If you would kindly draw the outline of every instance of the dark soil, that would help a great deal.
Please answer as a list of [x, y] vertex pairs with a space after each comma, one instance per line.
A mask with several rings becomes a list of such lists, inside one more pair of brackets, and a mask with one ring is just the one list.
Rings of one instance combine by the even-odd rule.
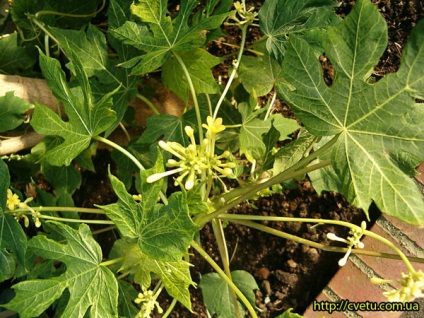
[[[243, 269], [251, 273], [255, 278], [260, 288], [257, 292], [257, 306], [262, 310], [261, 317], [274, 317], [289, 308], [301, 314], [337, 271], [341, 255], [323, 251], [270, 235], [235, 224], [230, 224], [224, 229], [231, 257], [231, 270]], [[233, 212], [249, 214], [322, 218], [343, 220], [359, 224], [366, 217], [361, 210], [349, 206], [342, 195], [331, 193], [324, 193], [320, 196], [314, 191], [309, 181], [298, 182], [298, 188], [252, 202], [256, 208], [246, 203], [236, 208]], [[377, 78], [387, 73], [397, 71], [403, 46], [409, 33], [417, 21], [424, 16], [424, 1], [413, 1], [381, 0], [374, 1], [388, 23], [390, 43], [379, 63], [374, 74]], [[110, 162], [107, 153], [102, 152], [98, 159], [98, 173], [94, 175], [90, 173], [85, 175], [82, 187], [85, 191], [76, 193], [76, 199], [85, 206], [96, 204], [107, 204], [113, 202], [115, 198], [108, 184], [105, 162]], [[328, 226], [313, 227], [309, 224], [289, 223], [275, 223], [265, 225], [321, 243], [330, 244], [326, 238], [326, 232], [334, 232], [341, 236], [347, 236], [345, 230]], [[200, 289], [192, 288], [192, 299], [194, 315], [178, 304], [170, 317], [207, 317]], [[220, 263], [212, 229], [207, 225], [201, 230], [201, 244], [214, 260]], [[192, 279], [198, 283], [200, 275], [214, 271], [205, 260], [193, 251], [193, 255], [190, 260], [192, 264]], [[233, 49], [218, 42], [209, 46], [212, 53], [230, 54]], [[350, 10], [355, 1], [343, 1], [336, 12], [344, 17]], [[237, 30], [229, 28], [225, 41], [236, 44], [240, 43]], [[230, 64], [226, 63], [215, 70], [216, 74], [225, 74]], [[162, 308], [166, 309], [172, 300], [164, 297], [160, 299]], [[370, 212], [371, 217], [374, 221], [380, 213], [373, 206]], [[261, 35], [252, 29], [249, 40], [252, 41]], [[288, 106], [280, 102], [282, 112], [291, 115]], [[327, 75], [331, 77], [331, 66]]]

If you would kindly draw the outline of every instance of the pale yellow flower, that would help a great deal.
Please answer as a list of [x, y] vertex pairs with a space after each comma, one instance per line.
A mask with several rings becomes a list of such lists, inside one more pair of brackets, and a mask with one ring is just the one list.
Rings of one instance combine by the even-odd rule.
[[343, 258], [339, 260], [338, 265], [342, 266], [346, 265], [348, 259], [352, 251], [352, 247], [359, 248], [364, 248], [364, 244], [360, 241], [366, 228], [366, 224], [365, 221], [363, 221], [360, 228], [355, 228], [350, 230], [349, 232], [350, 236], [349, 235], [346, 239], [338, 237], [333, 233], [327, 233], [327, 238], [331, 240], [343, 242], [347, 244], [348, 244], [348, 250]]
[[395, 284], [397, 283], [401, 285], [398, 289], [393, 289], [392, 291], [384, 292], [383, 295], [391, 302], [412, 302], [415, 298], [419, 298], [424, 296], [424, 273], [420, 270], [415, 272], [406, 274], [402, 273], [402, 279], [397, 281], [395, 280], [388, 280], [377, 278], [372, 278], [371, 282], [375, 284], [384, 284], [382, 283], [391, 284]]
[[21, 202], [18, 195], [15, 193], [14, 193], [9, 189], [7, 189], [7, 202], [6, 204], [8, 209], [12, 211], [14, 210], [18, 207]]
[[207, 124], [203, 124], [202, 127], [206, 128], [208, 133], [212, 134], [216, 134], [226, 129], [225, 125], [222, 124], [223, 121], [222, 118], [218, 118], [214, 121], [212, 117], [208, 115], [207, 120]]

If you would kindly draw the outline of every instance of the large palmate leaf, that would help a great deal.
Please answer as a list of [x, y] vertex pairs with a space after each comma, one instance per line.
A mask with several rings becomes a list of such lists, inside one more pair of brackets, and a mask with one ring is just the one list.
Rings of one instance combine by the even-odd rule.
[[[49, 30], [58, 41], [60, 46], [67, 56], [77, 56], [88, 78], [95, 76], [98, 80], [98, 84], [92, 80], [91, 85], [91, 90], [93, 95], [100, 96], [112, 91], [117, 90], [113, 97], [112, 109], [116, 112], [117, 119], [108, 131], [115, 128], [123, 117], [127, 108], [129, 100], [135, 97], [138, 79], [134, 76], [129, 76], [129, 70], [115, 66], [122, 60], [126, 60], [132, 57], [136, 50], [122, 45], [111, 37], [111, 44], [118, 53], [118, 58], [112, 59], [108, 54], [109, 49], [104, 34], [94, 26], [90, 24], [86, 31], [80, 30], [69, 30], [59, 29], [51, 27]], [[74, 64], [70, 63], [70, 68], [74, 68]]]
[[113, 125], [116, 119], [115, 113], [111, 109], [113, 91], [97, 99], [93, 96], [90, 84], [86, 73], [78, 57], [71, 55], [77, 78], [80, 86], [72, 89], [69, 86], [66, 82], [64, 73], [61, 69], [59, 62], [52, 58], [46, 56], [40, 51], [40, 65], [50, 88], [58, 99], [63, 102], [69, 121], [65, 122], [52, 109], [37, 103], [31, 123], [37, 132], [44, 135], [59, 136], [64, 139], [63, 143], [48, 151], [45, 158], [51, 165], [69, 165], [71, 161], [89, 146], [92, 137], [97, 135], [104, 131]]
[[308, 42], [320, 47], [320, 41], [323, 29], [327, 26], [337, 24], [340, 18], [335, 14], [334, 9], [336, 3], [332, 0], [281, 0], [277, 1], [271, 0], [266, 0], [259, 12], [260, 27], [264, 34], [264, 39], [266, 39], [266, 46], [268, 50], [277, 60], [281, 60], [284, 55], [287, 42], [289, 35], [301, 35], [308, 39]]
[[69, 297], [61, 317], [85, 317], [88, 310], [91, 317], [117, 317], [118, 284], [114, 275], [108, 268], [101, 265], [102, 259], [101, 249], [91, 235], [89, 227], [82, 223], [77, 231], [62, 223], [52, 222], [51, 227], [56, 233], [65, 240], [59, 242], [42, 235], [35, 236], [28, 244], [35, 254], [45, 259], [57, 260], [66, 264], [66, 270], [61, 276], [44, 279], [27, 280], [13, 286], [16, 296], [5, 307], [18, 312], [21, 317], [38, 317], [57, 299], [63, 295], [66, 288], [69, 292]]
[[[181, 1], [178, 15], [173, 20], [167, 13], [167, 0], [141, 0], [135, 2], [131, 7], [132, 12], [142, 23], [127, 21], [121, 26], [112, 30], [113, 36], [125, 43], [141, 50], [142, 54], [122, 64], [125, 67], [132, 67], [132, 74], [145, 74], [157, 69], [167, 63], [162, 71], [167, 84], [183, 98], [187, 98], [187, 93], [182, 94], [181, 90], [187, 87], [181, 87], [181, 66], [172, 67], [171, 63], [183, 63], [195, 81], [199, 75], [207, 73], [207, 76], [202, 76], [202, 80], [196, 89], [196, 93], [209, 93], [216, 90], [216, 84], [210, 72], [210, 67], [218, 63], [218, 59], [212, 57], [201, 48], [206, 43], [206, 35], [204, 31], [218, 28], [230, 12], [220, 13], [215, 15], [196, 13], [192, 19], [192, 12], [199, 2], [192, 0], [185, 0]], [[185, 57], [179, 61], [168, 61], [172, 57], [176, 59], [176, 55]], [[191, 50], [193, 54], [186, 54]], [[180, 52], [173, 55], [172, 52]]]
[[385, 22], [372, 3], [368, 0], [360, 0], [346, 19], [336, 27], [330, 28], [325, 35], [323, 44], [325, 52], [334, 66], [335, 77], [331, 87], [327, 87], [324, 81], [321, 67], [310, 46], [304, 41], [296, 37], [291, 38], [283, 65], [283, 76], [294, 88], [279, 84], [279, 93], [293, 108], [296, 114], [311, 133], [320, 136], [338, 135], [338, 139], [332, 150], [331, 161], [341, 189], [350, 202], [367, 211], [371, 201], [375, 202], [381, 210], [388, 214], [414, 224], [424, 224], [424, 204], [420, 193], [405, 171], [405, 163], [410, 167], [424, 160], [424, 122], [424, 108], [422, 104], [415, 103], [415, 98], [424, 98], [424, 20], [417, 24], [404, 49], [401, 65], [398, 72], [387, 76], [373, 85], [367, 81], [387, 44], [387, 28]]
[[126, 190], [125, 185], [115, 177], [110, 175], [111, 182], [115, 192], [118, 197], [118, 202], [105, 206], [101, 206], [110, 219], [114, 221], [123, 238], [137, 239], [138, 245], [142, 252], [150, 258], [165, 261], [180, 261], [182, 257], [187, 251], [189, 244], [193, 239], [194, 234], [198, 229], [189, 216], [189, 207], [186, 193], [181, 192], [173, 193], [168, 199], [167, 205], [157, 203], [162, 185], [162, 180], [149, 185], [145, 180], [149, 174], [158, 173], [163, 171], [162, 157], [160, 154], [155, 165], [152, 169], [141, 172], [141, 202], [137, 202]]

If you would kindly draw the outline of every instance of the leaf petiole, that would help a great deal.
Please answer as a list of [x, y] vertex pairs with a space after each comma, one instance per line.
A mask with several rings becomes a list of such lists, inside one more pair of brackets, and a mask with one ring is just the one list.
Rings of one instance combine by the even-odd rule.
[[225, 273], [218, 265], [209, 255], [205, 250], [194, 241], [193, 241], [189, 244], [214, 268], [214, 269], [230, 287], [240, 299], [249, 312], [252, 318], [257, 318], [257, 316], [254, 309], [250, 303], [247, 299], [239, 289]]

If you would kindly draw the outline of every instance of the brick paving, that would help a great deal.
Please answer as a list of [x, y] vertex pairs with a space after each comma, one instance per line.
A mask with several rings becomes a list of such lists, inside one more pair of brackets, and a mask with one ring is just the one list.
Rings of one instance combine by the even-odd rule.
[[[317, 297], [316, 301], [326, 301], [333, 303], [346, 299], [352, 302], [385, 302], [386, 298], [381, 294], [386, 290], [392, 290], [391, 286], [380, 286], [370, 283], [370, 277], [379, 276], [385, 279], [400, 279], [400, 272], [407, 272], [404, 264], [399, 260], [372, 257], [361, 255], [351, 255], [347, 264], [339, 270], [330, 282]], [[392, 242], [401, 247], [402, 251], [408, 256], [424, 258], [424, 229], [409, 225], [394, 218], [386, 216], [381, 216], [370, 230], [381, 235]], [[306, 318], [319, 318], [323, 317], [340, 318], [352, 317], [353, 318], [399, 318], [424, 317], [424, 299], [416, 299], [419, 305], [420, 311], [416, 312], [398, 311], [392, 312], [352, 311], [340, 312], [314, 311], [313, 304], [307, 308], [303, 316]], [[393, 253], [393, 251], [385, 245], [374, 239], [366, 236], [363, 241], [366, 249], [376, 251]], [[424, 271], [424, 263], [413, 262], [414, 269]]]

